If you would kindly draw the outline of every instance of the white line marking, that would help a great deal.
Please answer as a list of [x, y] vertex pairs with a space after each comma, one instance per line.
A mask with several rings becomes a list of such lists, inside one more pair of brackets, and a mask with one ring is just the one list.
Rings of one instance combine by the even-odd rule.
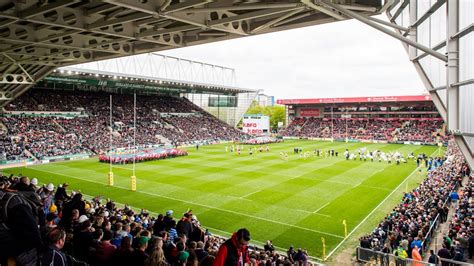
[[238, 198], [243, 199], [247, 197], [262, 191], [264, 189], [259, 189], [259, 190], [246, 194]]
[[[317, 230], [307, 228], [282, 222], [272, 220], [265, 218], [243, 213], [238, 212], [224, 209], [216, 207], [185, 200], [175, 198], [163, 195], [157, 194], [152, 193], [144, 191], [135, 191], [138, 193], [146, 194], [171, 200], [198, 206], [204, 207], [210, 209], [218, 210], [220, 211], [234, 214], [244, 216], [251, 218], [268, 222], [282, 225], [303, 230], [322, 234], [338, 238], [344, 239], [344, 237], [342, 236]], [[69, 177], [75, 179], [98, 184], [104, 185], [103, 183], [91, 180], [80, 178], [74, 176], [47, 171], [43, 170], [35, 169], [31, 167], [30, 169], [37, 171], [42, 172]], [[115, 188], [121, 188], [119, 189], [129, 190], [129, 188], [120, 186], [114, 185]]]
[[317, 213], [322, 209], [328, 205], [329, 205], [330, 202], [328, 202], [313, 212], [314, 213], [316, 214]]
[[[327, 256], [327, 258], [329, 258], [349, 237], [366, 221], [382, 204], [396, 191], [401, 187], [401, 185], [405, 183], [413, 174], [417, 172], [419, 168], [415, 168], [395, 189], [381, 202], [358, 224], [347, 236], [347, 237], [342, 240]], [[433, 151], [433, 153], [431, 155], [435, 153]]]

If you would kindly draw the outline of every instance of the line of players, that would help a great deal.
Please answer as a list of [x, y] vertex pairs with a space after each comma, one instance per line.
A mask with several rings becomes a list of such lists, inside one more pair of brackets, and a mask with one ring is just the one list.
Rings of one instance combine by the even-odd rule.
[[[404, 155], [398, 151], [394, 152], [384, 152], [379, 150], [371, 151], [364, 147], [365, 148], [358, 149], [356, 153], [350, 152], [347, 148], [344, 153], [345, 160], [356, 160], [365, 161], [369, 160], [372, 162], [376, 161], [381, 162], [383, 161], [390, 164], [395, 161], [398, 166], [401, 163], [408, 163]], [[416, 160], [418, 168], [423, 162], [428, 169], [435, 167], [443, 163], [438, 161], [438, 159], [428, 158], [426, 154], [422, 153], [417, 156]], [[313, 154], [317, 157], [338, 157], [339, 152], [332, 149], [325, 151], [321, 149], [315, 149]], [[225, 152], [236, 153], [240, 155], [244, 149], [243, 145], [229, 145], [225, 147]], [[261, 144], [257, 151], [257, 147], [248, 147], [248, 154], [252, 155], [258, 151], [261, 153], [271, 151], [267, 144], [264, 148]], [[294, 154], [298, 154], [300, 158], [305, 160], [310, 157], [310, 152], [305, 152], [300, 148], [294, 148]], [[280, 158], [285, 161], [288, 161], [288, 153], [280, 152]], [[414, 159], [416, 155], [412, 152], [407, 155], [407, 159]]]
[[[238, 145], [234, 146], [234, 145], [226, 146], [225, 147], [225, 151], [226, 153], [230, 151], [230, 153], [234, 153], [234, 151], [239, 155], [241, 154], [244, 149], [244, 146], [242, 145]], [[269, 152], [270, 150], [269, 146], [267, 144], [264, 148], [261, 144], [258, 150], [260, 153], [265, 152]], [[249, 155], [253, 155], [253, 153], [257, 153], [257, 148], [255, 147], [249, 147], [248, 150]]]
[[[398, 152], [399, 151], [386, 153], [378, 150], [370, 151], [365, 148], [360, 148], [362, 149], [357, 150], [357, 153], [351, 153], [347, 148], [344, 153], [344, 157], [348, 160], [357, 160], [357, 159], [366, 161], [368, 160], [372, 161], [377, 161], [381, 162], [383, 161], [389, 163], [396, 162], [397, 166], [401, 163], [407, 163], [407, 161], [402, 153]], [[407, 156], [413, 158], [414, 158], [413, 152]]]

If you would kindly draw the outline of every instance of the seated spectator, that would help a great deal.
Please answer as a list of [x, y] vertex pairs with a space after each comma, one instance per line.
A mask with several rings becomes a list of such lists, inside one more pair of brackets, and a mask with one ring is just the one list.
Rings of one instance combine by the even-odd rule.
[[49, 232], [47, 236], [50, 244], [47, 250], [43, 253], [42, 260], [42, 264], [44, 265], [65, 266], [69, 265], [67, 256], [61, 251], [64, 246], [66, 239], [66, 232], [62, 229], [58, 228], [54, 228]]

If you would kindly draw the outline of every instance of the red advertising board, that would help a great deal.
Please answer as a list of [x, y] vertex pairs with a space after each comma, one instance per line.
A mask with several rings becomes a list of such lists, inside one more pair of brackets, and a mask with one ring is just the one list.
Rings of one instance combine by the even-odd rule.
[[318, 108], [301, 108], [300, 111], [300, 116], [303, 117], [319, 117], [320, 115], [320, 109]]
[[285, 105], [294, 104], [314, 104], [337, 103], [359, 103], [382, 102], [408, 102], [427, 101], [431, 101], [431, 97], [428, 95], [417, 95], [413, 96], [385, 96], [363, 97], [359, 97], [337, 98], [324, 98], [302, 99], [285, 99], [277, 100], [277, 104], [287, 104]]

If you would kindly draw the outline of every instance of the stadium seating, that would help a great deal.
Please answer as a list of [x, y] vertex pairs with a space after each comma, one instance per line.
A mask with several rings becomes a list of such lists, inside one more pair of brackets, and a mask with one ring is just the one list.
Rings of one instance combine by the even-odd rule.
[[[411, 120], [404, 118], [400, 118], [396, 120], [371, 119], [357, 120], [359, 119], [327, 118], [295, 118], [289, 126], [284, 130], [280, 132], [283, 136], [314, 138], [331, 138], [332, 136], [336, 139], [344, 139], [347, 137], [350, 139], [365, 140], [398, 141], [402, 142], [407, 141], [426, 143], [435, 143], [438, 136], [438, 132], [442, 131], [443, 123], [441, 120]], [[443, 134], [439, 137], [441, 141], [446, 141], [447, 139]]]
[[[13, 115], [1, 117], [0, 123], [8, 130], [0, 135], [0, 142], [4, 143], [0, 151], [2, 158], [11, 160], [16, 159], [23, 159], [33, 156], [39, 159], [56, 156], [81, 153], [90, 154], [100, 154], [109, 149], [111, 129], [113, 138], [112, 147], [125, 147], [133, 145], [133, 122], [134, 118], [133, 103], [133, 95], [127, 94], [113, 94], [112, 130], [110, 124], [109, 94], [102, 92], [89, 93], [80, 91], [66, 91], [39, 89], [34, 89], [23, 95], [14, 102], [6, 107], [6, 111], [12, 111]], [[245, 139], [245, 134], [224, 123], [184, 98], [152, 95], [138, 95], [136, 108], [137, 118], [136, 145], [150, 145], [164, 143], [176, 145], [192, 144], [197, 141], [204, 142]], [[60, 113], [59, 116], [44, 112]], [[37, 115], [42, 112], [41, 116]]]
[[[20, 193], [35, 193], [41, 200], [40, 214], [36, 214], [28, 219], [36, 217], [44, 220], [39, 220], [34, 227], [39, 232], [29, 231], [25, 232], [24, 239], [20, 239], [19, 245], [25, 245], [29, 241], [35, 242], [38, 250], [43, 251], [51, 240], [51, 232], [59, 228], [64, 229], [67, 236], [63, 251], [69, 259], [77, 265], [127, 265], [212, 265], [220, 246], [227, 240], [219, 236], [215, 236], [201, 226], [196, 216], [189, 210], [181, 216], [177, 215], [173, 218], [173, 211], [169, 210], [164, 214], [154, 215], [143, 209], [139, 211], [132, 209], [128, 205], [120, 206], [111, 200], [98, 197], [85, 199], [80, 192], [66, 192], [66, 183], [55, 186], [53, 184], [33, 185], [27, 177], [0, 176], [0, 187], [7, 191], [20, 191]], [[301, 249], [295, 250], [291, 246], [287, 254], [277, 253], [270, 240], [263, 249], [252, 246], [249, 247], [249, 258], [253, 265], [291, 265], [298, 261], [303, 265], [312, 265], [307, 262], [308, 256], [307, 252]], [[41, 256], [45, 265], [52, 265], [46, 248], [45, 254]], [[34, 241], [39, 233], [42, 239], [41, 244]], [[160, 262], [156, 261], [157, 252], [161, 253]], [[186, 230], [185, 223], [189, 223], [191, 230]], [[23, 221], [17, 226], [24, 226], [28, 221]], [[57, 256], [63, 253], [56, 249]]]

